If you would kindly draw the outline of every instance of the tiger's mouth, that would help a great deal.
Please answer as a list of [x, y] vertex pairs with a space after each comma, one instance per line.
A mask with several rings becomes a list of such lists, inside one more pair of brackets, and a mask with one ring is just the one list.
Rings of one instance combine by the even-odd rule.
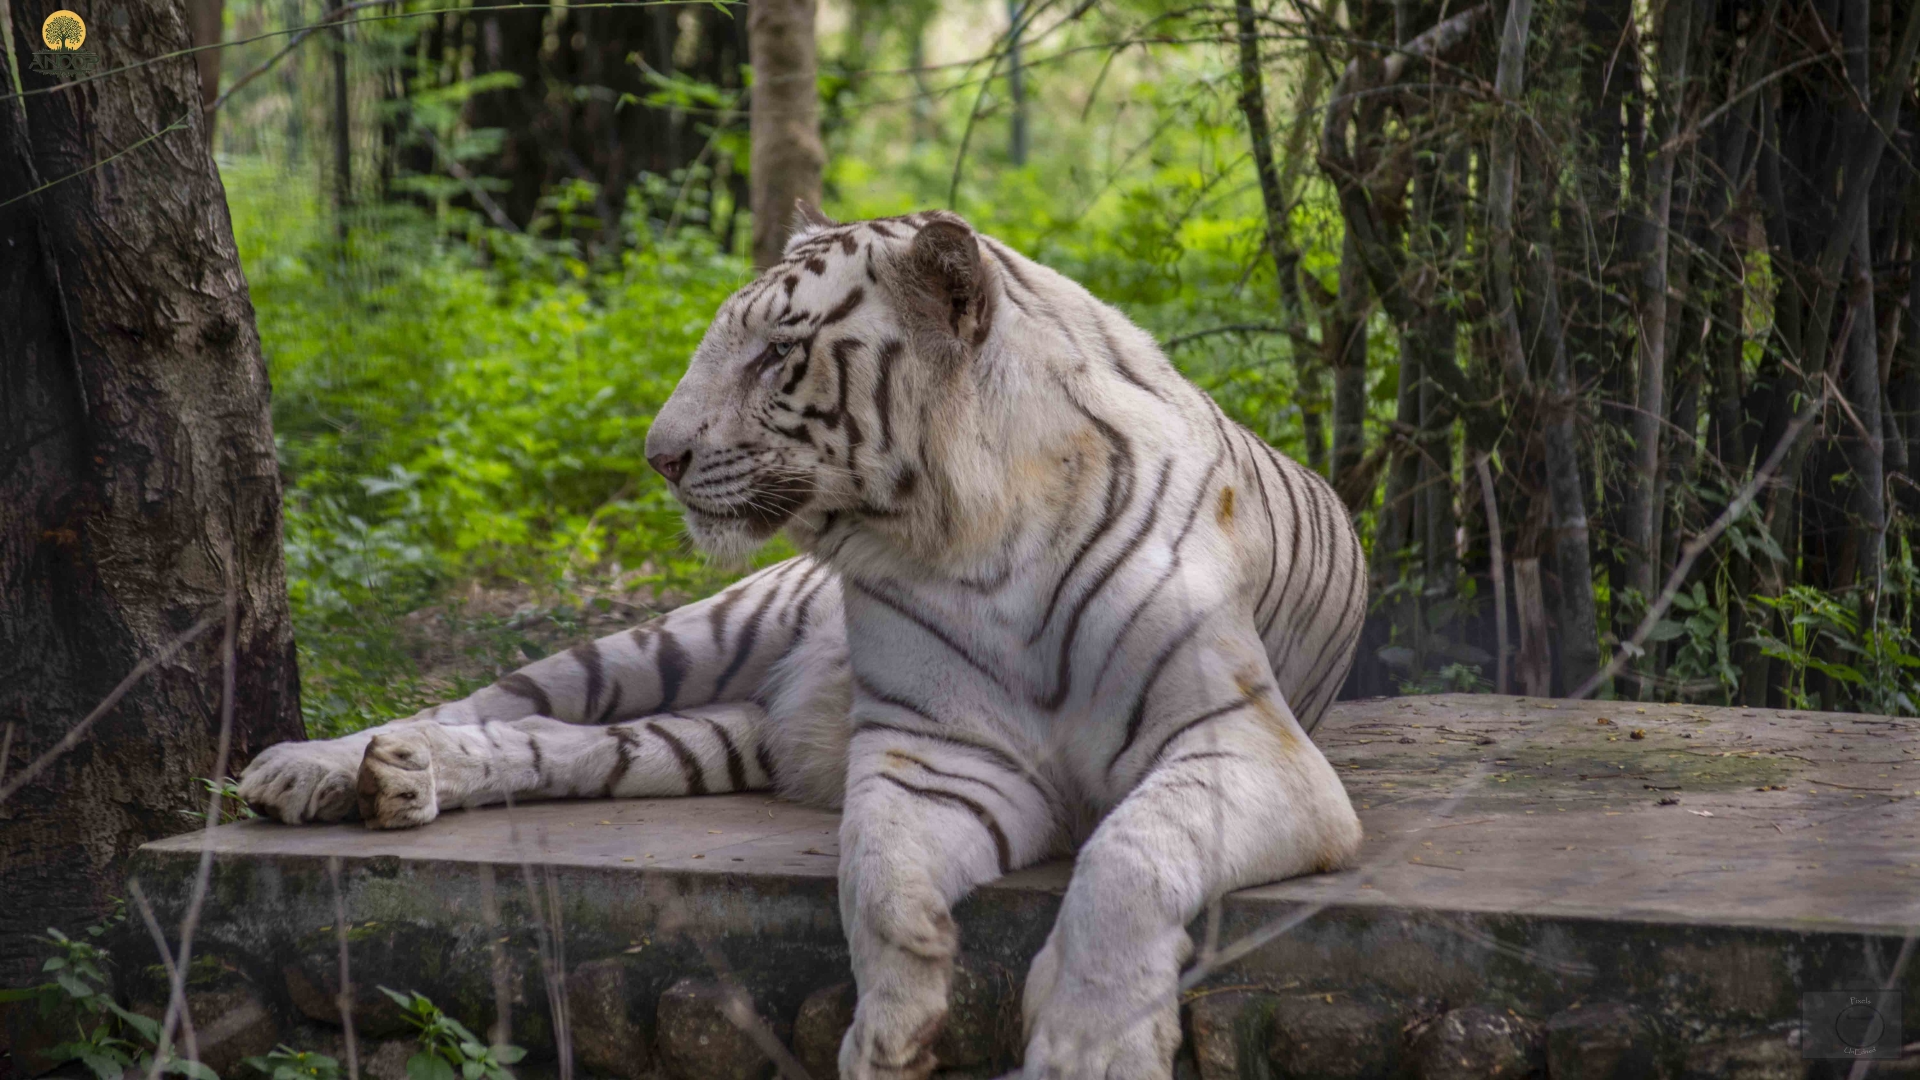
[[791, 520], [813, 497], [815, 487], [807, 478], [799, 476], [779, 476], [757, 482], [750, 486], [743, 495], [718, 506], [705, 504], [684, 494], [676, 494], [694, 525], [716, 530], [733, 529], [743, 530], [758, 539], [768, 538]]

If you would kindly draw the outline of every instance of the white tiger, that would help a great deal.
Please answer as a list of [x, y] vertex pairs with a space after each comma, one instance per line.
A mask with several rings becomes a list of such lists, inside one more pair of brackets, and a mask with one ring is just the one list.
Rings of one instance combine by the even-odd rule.
[[1208, 396], [1178, 375], [1149, 336], [1077, 285], [939, 211], [840, 226], [811, 217], [776, 265], [724, 303], [646, 441], [649, 459], [674, 487], [697, 543], [736, 556], [784, 529], [806, 553], [635, 629], [538, 661], [465, 699], [345, 739], [269, 747], [243, 775], [242, 794], [284, 823], [359, 817], [378, 829], [426, 824], [444, 808], [541, 797], [658, 796], [772, 788], [791, 798], [843, 808], [838, 894], [860, 997], [839, 1061], [844, 1078], [923, 1077], [933, 1070], [957, 943], [949, 907], [978, 883], [1079, 847], [1061, 913], [1025, 984], [1025, 1077], [1169, 1077], [1178, 1041], [1177, 978], [1193, 947], [1185, 928], [1210, 900], [1237, 887], [1338, 867], [1355, 854], [1362, 832], [1338, 776], [1308, 737], [1347, 673], [1365, 610], [1362, 550], [1339, 501], [1324, 482], [1227, 419]]

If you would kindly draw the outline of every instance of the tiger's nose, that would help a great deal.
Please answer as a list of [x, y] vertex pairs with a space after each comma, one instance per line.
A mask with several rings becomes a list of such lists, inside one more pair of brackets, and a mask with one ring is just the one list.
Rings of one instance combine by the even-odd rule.
[[677, 483], [684, 474], [691, 460], [691, 450], [685, 450], [677, 454], [667, 453], [655, 454], [648, 458], [650, 465], [671, 483]]

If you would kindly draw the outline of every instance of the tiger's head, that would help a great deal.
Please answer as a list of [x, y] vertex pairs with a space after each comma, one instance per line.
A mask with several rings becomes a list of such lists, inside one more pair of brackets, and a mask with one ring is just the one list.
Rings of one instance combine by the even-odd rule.
[[651, 424], [644, 451], [651, 465], [671, 484], [696, 545], [714, 554], [738, 560], [783, 528], [804, 548], [838, 524], [860, 521], [907, 529], [934, 508], [951, 517], [970, 478], [945, 465], [941, 449], [971, 399], [964, 371], [995, 331], [995, 270], [974, 230], [957, 215], [937, 211], [840, 225], [802, 208], [801, 221], [781, 260], [723, 303], [673, 393]]

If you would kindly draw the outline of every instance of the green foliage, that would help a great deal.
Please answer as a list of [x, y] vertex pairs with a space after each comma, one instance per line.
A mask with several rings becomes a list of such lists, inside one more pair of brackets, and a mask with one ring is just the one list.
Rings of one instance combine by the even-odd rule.
[[0, 1002], [34, 1001], [41, 1019], [53, 1027], [71, 1023], [74, 1036], [43, 1051], [57, 1064], [78, 1062], [100, 1080], [117, 1080], [130, 1071], [146, 1072], [153, 1069], [157, 1057], [159, 1072], [182, 1075], [195, 1080], [219, 1080], [214, 1072], [202, 1064], [184, 1059], [160, 1045], [163, 1033], [159, 1021], [127, 1010], [114, 1000], [108, 969], [112, 960], [98, 941], [125, 918], [124, 901], [116, 899], [113, 910], [103, 922], [85, 928], [83, 937], [71, 937], [50, 927], [45, 937], [35, 938], [53, 951], [40, 970], [52, 980], [32, 987], [0, 990]]
[[[231, 777], [223, 777], [217, 782], [207, 778], [196, 777], [195, 781], [203, 791], [194, 798], [196, 804], [200, 804], [202, 795], [209, 796], [218, 793], [218, 824], [227, 824], [237, 821], [257, 818], [258, 816], [239, 794], [238, 781]], [[190, 820], [204, 824], [207, 816], [205, 810], [183, 809], [178, 812]]]
[[448, 1016], [419, 992], [400, 993], [382, 986], [380, 990], [402, 1008], [409, 1023], [417, 1029], [420, 1051], [409, 1058], [405, 1066], [410, 1080], [455, 1080], [457, 1070], [459, 1080], [513, 1080], [506, 1067], [522, 1060], [526, 1054], [522, 1048], [510, 1045], [486, 1046], [457, 1020]]
[[[1682, 684], [1694, 684], [1684, 692], [1689, 698], [1715, 697], [1722, 703], [1731, 703], [1738, 688], [1740, 673], [1732, 659], [1725, 581], [1717, 581], [1718, 595], [1709, 595], [1707, 582], [1696, 582], [1690, 590], [1681, 590], [1675, 594], [1671, 610], [1673, 617], [1657, 621], [1649, 635], [1649, 642], [1674, 641], [1678, 642], [1667, 672], [1670, 678]], [[1695, 687], [1712, 687], [1711, 696]]]
[[[1780, 615], [1785, 631], [1779, 635], [1762, 630], [1754, 638], [1766, 655], [1784, 663], [1787, 668], [1786, 696], [1791, 707], [1803, 709], [1834, 708], [1846, 701], [1873, 712], [1914, 716], [1920, 695], [1920, 647], [1908, 626], [1879, 622], [1863, 632], [1857, 610], [1848, 599], [1809, 586], [1794, 585], [1777, 597], [1755, 597], [1758, 603]], [[1829, 693], [1820, 699], [1808, 691], [1808, 673], [1816, 671], [1830, 679]]]
[[[406, 618], [469, 581], [516, 587], [543, 607], [561, 606], [592, 584], [616, 581], [629, 593], [702, 595], [732, 578], [688, 550], [674, 501], [642, 457], [647, 424], [673, 386], [716, 307], [747, 275], [745, 264], [695, 235], [590, 266], [560, 248], [494, 232], [450, 236], [426, 213], [391, 207], [364, 216], [342, 245], [332, 238], [314, 198], [284, 185], [261, 163], [227, 163], [224, 174], [274, 388], [274, 426], [285, 481], [286, 551], [308, 729], [316, 736], [339, 735], [472, 690], [525, 661], [524, 636], [481, 614], [462, 622], [479, 640], [453, 679], [425, 678]], [[551, 204], [563, 216], [575, 203], [563, 192]]]
[[1493, 690], [1492, 682], [1483, 676], [1481, 665], [1456, 662], [1449, 662], [1431, 671], [1420, 671], [1414, 678], [1396, 681], [1400, 693], [1408, 695], [1451, 693], [1483, 693]]
[[309, 1051], [296, 1051], [280, 1043], [269, 1054], [245, 1058], [243, 1063], [266, 1075], [269, 1080], [337, 1080], [340, 1074], [340, 1067], [337, 1060], [329, 1056]]

